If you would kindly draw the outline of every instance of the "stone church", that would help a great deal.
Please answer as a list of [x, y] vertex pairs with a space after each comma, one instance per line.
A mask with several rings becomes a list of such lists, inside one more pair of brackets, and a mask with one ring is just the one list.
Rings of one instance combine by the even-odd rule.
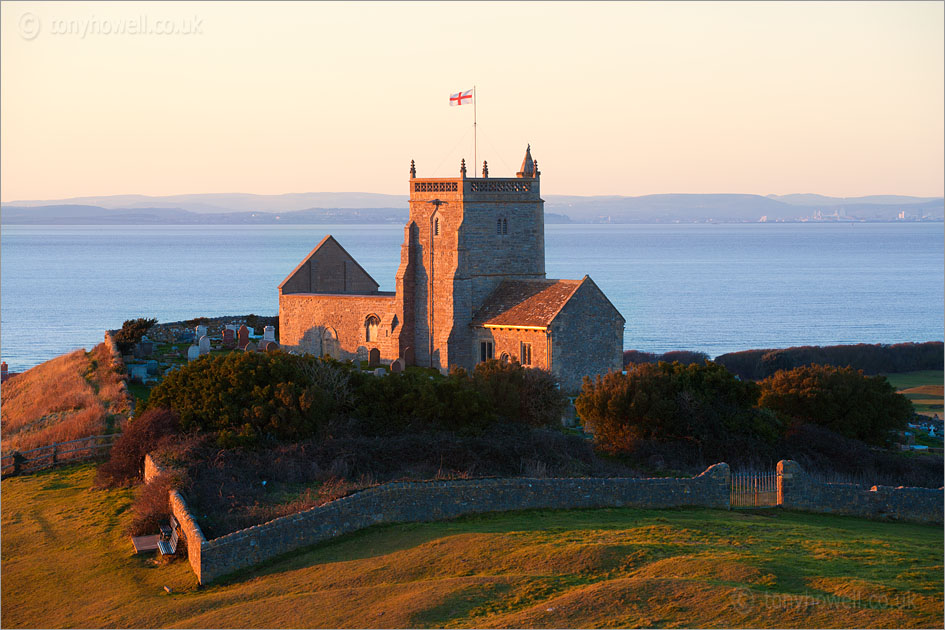
[[622, 368], [624, 319], [588, 275], [579, 280], [546, 279], [545, 269], [543, 200], [539, 197], [540, 172], [528, 149], [515, 178], [491, 178], [485, 161], [481, 177], [468, 177], [464, 160], [457, 178], [419, 178], [411, 161], [409, 211], [394, 292], [379, 291], [379, 285], [331, 235], [325, 237], [279, 286], [280, 343], [285, 349], [349, 359], [369, 353], [386, 364], [402, 356], [408, 365], [429, 366], [445, 371], [456, 365], [470, 370], [487, 359], [518, 360], [522, 365], [548, 369], [558, 377], [566, 391], [578, 390], [583, 377]]

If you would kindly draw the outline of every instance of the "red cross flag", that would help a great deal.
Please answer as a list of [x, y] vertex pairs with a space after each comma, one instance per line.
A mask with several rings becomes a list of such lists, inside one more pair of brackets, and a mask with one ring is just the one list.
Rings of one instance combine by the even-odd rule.
[[450, 106], [457, 106], [467, 104], [471, 104], [473, 101], [473, 90], [466, 90], [468, 91], [452, 94], [451, 93], [450, 100]]

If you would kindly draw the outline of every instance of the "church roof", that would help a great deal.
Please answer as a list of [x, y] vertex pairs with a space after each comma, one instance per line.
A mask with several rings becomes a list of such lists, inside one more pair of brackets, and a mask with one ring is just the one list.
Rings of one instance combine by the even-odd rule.
[[580, 280], [554, 280], [550, 279], [532, 280], [503, 280], [483, 304], [473, 317], [472, 322], [473, 326], [506, 327], [528, 327], [543, 328], [549, 326], [561, 310], [587, 278]]

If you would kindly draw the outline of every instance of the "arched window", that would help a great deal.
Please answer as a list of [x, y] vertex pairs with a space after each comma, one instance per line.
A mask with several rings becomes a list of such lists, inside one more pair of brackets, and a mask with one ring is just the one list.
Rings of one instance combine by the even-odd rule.
[[498, 220], [497, 218], [497, 229], [496, 233], [498, 234], [502, 234], [503, 219], [499, 218]]
[[508, 234], [508, 220], [503, 218], [502, 223], [502, 234]]
[[365, 321], [365, 325], [366, 341], [369, 342], [377, 341], [378, 337], [378, 330], [380, 323], [380, 321], [378, 317], [372, 314], [367, 317]]
[[435, 218], [434, 223], [434, 235], [439, 235], [440, 228], [439, 227], [439, 218]]

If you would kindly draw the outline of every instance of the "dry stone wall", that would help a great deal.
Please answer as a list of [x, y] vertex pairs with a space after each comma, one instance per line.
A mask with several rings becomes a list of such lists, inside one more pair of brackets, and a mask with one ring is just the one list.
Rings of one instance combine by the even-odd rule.
[[820, 482], [811, 478], [797, 463], [791, 460], [782, 460], [778, 465], [779, 484], [778, 503], [783, 508], [814, 512], [848, 515], [881, 520], [896, 520], [939, 524], [943, 523], [943, 489], [879, 486]]
[[[198, 562], [191, 561], [200, 582], [206, 584], [230, 573], [337, 536], [378, 524], [441, 520], [477, 513], [514, 510], [619, 507], [638, 507], [647, 508], [693, 506], [728, 508], [730, 476], [727, 464], [716, 464], [697, 477], [680, 479], [579, 478], [573, 479], [492, 479], [456, 481], [391, 483], [346, 497], [325, 505], [200, 543]], [[188, 535], [188, 551], [192, 545]]]

